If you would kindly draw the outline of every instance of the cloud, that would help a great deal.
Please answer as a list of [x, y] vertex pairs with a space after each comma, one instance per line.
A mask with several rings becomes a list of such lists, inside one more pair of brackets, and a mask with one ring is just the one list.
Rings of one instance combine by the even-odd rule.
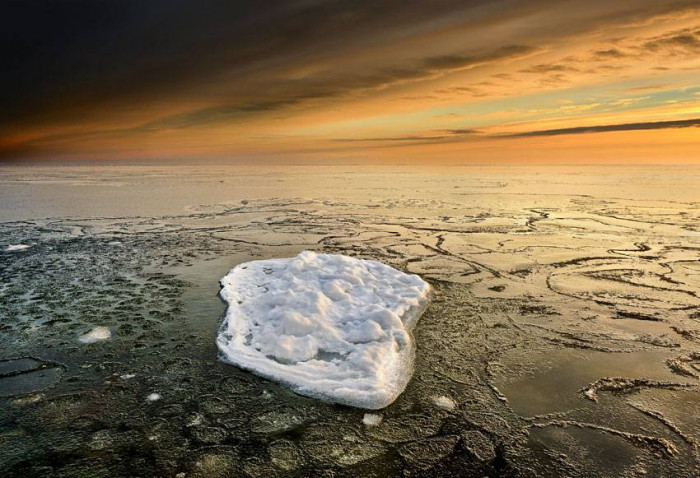
[[3, 72], [0, 76], [0, 125], [46, 116], [83, 116], [86, 109], [127, 100], [138, 105], [151, 103], [157, 98], [172, 101], [179, 99], [202, 99], [210, 89], [254, 79], [266, 80], [297, 64], [336, 57], [382, 42], [449, 16], [458, 16], [479, 7], [486, 0], [445, 0], [438, 4], [419, 2], [406, 3], [387, 0], [347, 2], [338, 1], [270, 0], [262, 7], [254, 2], [204, 0], [196, 2], [164, 0], [123, 0], [118, 2], [85, 0], [62, 2], [35, 0], [31, 2], [5, 1], [0, 19], [0, 55], [3, 59]]
[[520, 57], [534, 52], [538, 49], [527, 45], [507, 45], [485, 54], [477, 55], [447, 55], [430, 57], [423, 60], [419, 70], [437, 71], [444, 70], [458, 70], [468, 68], [499, 60]]
[[[399, 83], [434, 78], [448, 73], [521, 57], [537, 51], [534, 47], [523, 45], [507, 45], [483, 54], [438, 56], [427, 57], [401, 67], [385, 68], [372, 72], [352, 76], [317, 78], [294, 81], [279, 81], [270, 85], [276, 90], [276, 98], [252, 102], [243, 99], [239, 102], [201, 109], [156, 120], [143, 125], [133, 131], [153, 131], [165, 129], [176, 129], [230, 121], [247, 115], [285, 109], [313, 101], [340, 97], [364, 91], [383, 88]], [[478, 96], [478, 92], [469, 88], [463, 89]]]
[[427, 134], [414, 134], [394, 136], [359, 138], [337, 138], [330, 140], [334, 142], [361, 143], [394, 143], [399, 144], [403, 143], [424, 144], [456, 142], [479, 140], [490, 140], [508, 138], [517, 138], [540, 137], [599, 133], [610, 132], [634, 131], [687, 128], [700, 127], [700, 118], [685, 120], [601, 125], [531, 131], [505, 134], [497, 133], [490, 134], [478, 129], [452, 129], [440, 130]]
[[518, 71], [522, 73], [534, 73], [538, 74], [543, 73], [549, 73], [572, 72], [576, 72], [580, 71], [576, 68], [564, 65], [558, 64], [538, 64]]
[[600, 60], [615, 59], [620, 59], [629, 56], [616, 48], [609, 48], [611, 49], [598, 50], [593, 53], [595, 58]]
[[681, 120], [652, 122], [646, 122], [619, 124], [590, 126], [554, 129], [532, 131], [502, 135], [500, 137], [520, 138], [527, 137], [552, 136], [610, 132], [631, 131], [648, 130], [671, 129], [696, 127], [700, 127], [700, 118], [696, 119]]
[[331, 141], [336, 142], [366, 142], [370, 143], [375, 142], [427, 142], [432, 143], [459, 140], [467, 136], [473, 136], [479, 134], [479, 131], [475, 129], [444, 129], [428, 134], [421, 135], [417, 134], [381, 137], [355, 138], [336, 138]]
[[679, 85], [676, 83], [659, 83], [661, 84], [646, 85], [624, 89], [623, 92], [628, 93], [638, 93], [662, 91], [673, 89]]
[[[4, 60], [0, 80], [0, 158], [26, 150], [53, 152], [117, 150], [139, 145], [148, 150], [174, 149], [180, 137], [184, 147], [209, 149], [211, 138], [223, 137], [230, 150], [250, 147], [262, 134], [288, 139], [297, 131], [331, 131], [328, 121], [351, 125], [378, 113], [393, 119], [406, 112], [406, 124], [401, 126], [430, 133], [392, 137], [388, 132], [384, 141], [413, 142], [445, 141], [486, 135], [434, 129], [445, 125], [429, 123], [432, 112], [472, 107], [470, 97], [480, 97], [477, 115], [492, 106], [506, 111], [521, 103], [536, 102], [529, 93], [553, 94], [555, 88], [584, 85], [593, 77], [602, 85], [621, 69], [639, 62], [673, 55], [686, 61], [697, 48], [699, 29], [692, 19], [674, 23], [667, 19], [690, 6], [698, 6], [697, 0], [613, 2], [600, 0], [573, 0], [565, 3], [542, 0], [444, 0], [437, 2], [403, 2], [399, 0], [269, 0], [264, 3], [209, 0], [186, 2], [168, 0], [72, 1], [36, 0], [7, 2], [0, 17], [0, 54]], [[663, 26], [672, 23], [675, 29], [657, 37]], [[408, 124], [419, 117], [428, 124]], [[277, 121], [298, 116], [302, 121]], [[686, 65], [673, 63], [674, 72]], [[423, 116], [413, 114], [432, 109]], [[335, 134], [353, 136], [353, 132]]]
[[646, 42], [643, 46], [645, 49], [653, 52], [657, 52], [661, 50], [677, 50], [693, 52], [700, 50], [700, 39], [694, 34], [686, 33], [688, 34], [674, 35]]

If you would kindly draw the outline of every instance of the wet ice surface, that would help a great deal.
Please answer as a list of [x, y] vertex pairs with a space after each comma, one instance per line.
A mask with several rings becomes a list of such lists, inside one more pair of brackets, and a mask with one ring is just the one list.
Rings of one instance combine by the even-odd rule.
[[[0, 171], [0, 198], [4, 206], [0, 238], [0, 473], [10, 476], [315, 476], [698, 476], [700, 337], [700, 169], [522, 169], [464, 168], [420, 173], [346, 168], [255, 172], [194, 170], [191, 174], [118, 170], [84, 172], [59, 169]], [[430, 282], [435, 296], [413, 331], [417, 346], [414, 377], [395, 402], [377, 414], [302, 397], [281, 386], [217, 361], [214, 337], [225, 306], [217, 297], [219, 279], [238, 263], [295, 255], [304, 250], [377, 260], [406, 272], [419, 274]], [[111, 339], [87, 344], [76, 339], [98, 325], [110, 329]], [[77, 211], [74, 198], [82, 193], [91, 208]], [[21, 252], [5, 250], [12, 244], [32, 244]]]
[[410, 332], [428, 303], [430, 286], [416, 275], [406, 274], [379, 262], [354, 258], [337, 254], [319, 254], [304, 250], [295, 257], [246, 262], [237, 266], [222, 279], [220, 296], [227, 304], [227, 309], [217, 337], [221, 360], [283, 384], [300, 394], [336, 403], [368, 409], [381, 409], [392, 403], [405, 387], [412, 375], [415, 347]]

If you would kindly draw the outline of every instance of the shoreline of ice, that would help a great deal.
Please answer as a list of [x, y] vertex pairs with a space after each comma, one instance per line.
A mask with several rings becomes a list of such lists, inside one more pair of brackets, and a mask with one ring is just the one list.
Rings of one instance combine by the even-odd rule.
[[381, 409], [393, 402], [403, 391], [412, 376], [415, 345], [410, 332], [429, 302], [430, 286], [418, 276], [404, 273], [379, 262], [329, 254], [321, 254], [305, 251], [293, 258], [254, 261], [238, 265], [222, 278], [220, 295], [227, 307], [217, 338], [220, 359], [286, 386], [302, 395], [360, 408]]

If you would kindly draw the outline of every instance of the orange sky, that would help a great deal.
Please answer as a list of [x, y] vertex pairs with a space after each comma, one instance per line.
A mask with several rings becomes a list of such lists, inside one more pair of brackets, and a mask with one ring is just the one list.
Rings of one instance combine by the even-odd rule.
[[227, 24], [224, 13], [206, 12], [195, 22], [190, 11], [173, 12], [172, 25], [150, 24], [169, 12], [165, 1], [160, 12], [125, 11], [119, 21], [67, 39], [61, 29], [13, 39], [16, 58], [10, 62], [8, 84], [3, 84], [5, 112], [0, 121], [0, 160], [40, 159], [211, 160], [227, 162], [357, 163], [362, 162], [413, 163], [619, 163], [700, 162], [700, 4], [693, 1], [679, 2], [574, 0], [562, 2], [446, 2], [442, 7], [389, 5], [327, 9], [301, 2], [284, 2], [268, 11], [224, 12], [236, 16]]

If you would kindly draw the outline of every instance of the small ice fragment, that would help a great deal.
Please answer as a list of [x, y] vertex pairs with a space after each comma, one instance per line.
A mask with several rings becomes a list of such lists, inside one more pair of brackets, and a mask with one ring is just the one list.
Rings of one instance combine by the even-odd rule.
[[9, 252], [12, 252], [25, 250], [31, 247], [30, 245], [22, 244], [16, 244], [14, 245], [8, 245], [5, 250]]
[[393, 402], [403, 391], [412, 375], [415, 347], [410, 332], [429, 301], [431, 286], [416, 275], [408, 274], [376, 261], [305, 251], [293, 258], [254, 261], [238, 265], [222, 279], [220, 296], [229, 305], [216, 339], [222, 360], [283, 384], [300, 394], [347, 405], [370, 409], [381, 409]]
[[380, 424], [382, 420], [382, 416], [379, 414], [366, 413], [363, 418], [363, 424], [367, 426], [376, 426]]
[[202, 415], [198, 413], [193, 413], [195, 414], [191, 415], [186, 423], [186, 427], [195, 427], [201, 425], [204, 421], [204, 419]]
[[119, 377], [123, 380], [128, 380], [135, 377], [135, 374], [124, 374]]
[[31, 394], [16, 398], [10, 400], [10, 404], [14, 406], [21, 406], [33, 404], [39, 402], [45, 396], [40, 393], [31, 393]]
[[157, 401], [161, 399], [161, 395], [157, 393], [152, 393], [147, 396], [147, 401], [152, 402], [153, 402]]
[[97, 326], [87, 333], [80, 336], [79, 340], [80, 342], [89, 344], [110, 339], [111, 337], [111, 332], [109, 328], [105, 326]]
[[123, 244], [119, 241], [114, 240], [116, 241], [111, 241], [107, 243], [107, 245], [112, 246], [120, 246]]
[[433, 396], [432, 399], [433, 402], [436, 406], [445, 410], [451, 411], [456, 408], [456, 403], [450, 398], [446, 396]]

